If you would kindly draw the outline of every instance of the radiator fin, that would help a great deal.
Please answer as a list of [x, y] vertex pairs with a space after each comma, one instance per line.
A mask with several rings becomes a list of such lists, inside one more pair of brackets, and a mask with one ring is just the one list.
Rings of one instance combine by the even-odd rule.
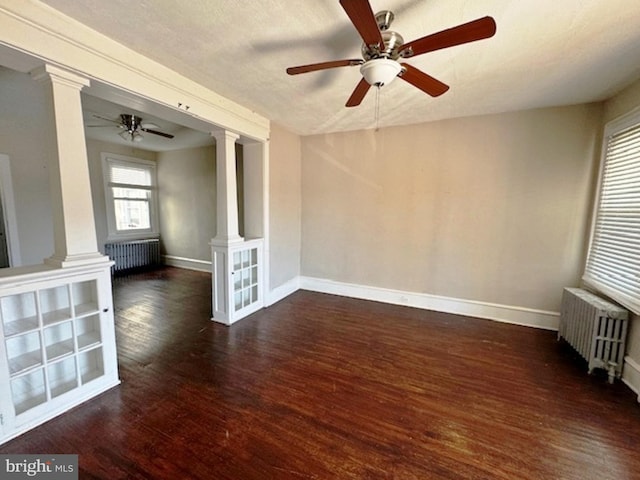
[[588, 362], [589, 374], [596, 368], [602, 368], [608, 371], [610, 381], [621, 376], [624, 359], [628, 320], [628, 311], [585, 290], [577, 288], [564, 288], [562, 302], [562, 308], [558, 333], [558, 339], [563, 338]]
[[110, 243], [105, 244], [105, 253], [111, 260], [115, 262], [112, 268], [112, 273], [119, 273], [134, 269], [156, 266], [160, 264], [160, 244], [159, 239], [149, 239], [145, 240], [140, 240], [124, 242]]

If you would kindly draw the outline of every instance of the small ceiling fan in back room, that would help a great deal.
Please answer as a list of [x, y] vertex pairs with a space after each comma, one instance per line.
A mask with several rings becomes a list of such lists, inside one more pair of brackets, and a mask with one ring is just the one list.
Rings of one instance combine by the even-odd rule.
[[87, 125], [87, 127], [118, 127], [121, 131], [117, 134], [127, 141], [137, 142], [142, 141], [144, 137], [141, 132], [149, 133], [155, 135], [170, 139], [174, 138], [174, 135], [159, 131], [157, 125], [150, 123], [144, 123], [141, 117], [130, 114], [121, 114], [119, 120], [114, 120], [94, 114], [93, 117], [113, 123], [115, 125]]
[[388, 29], [394, 18], [393, 12], [384, 10], [374, 15], [368, 0], [340, 0], [340, 3], [364, 42], [362, 46], [362, 59], [353, 59], [337, 60], [292, 67], [286, 70], [289, 75], [294, 75], [345, 66], [360, 66], [362, 78], [346, 103], [347, 107], [359, 106], [371, 86], [380, 87], [389, 83], [398, 77], [434, 97], [441, 95], [448, 90], [449, 86], [407, 63], [401, 63], [401, 59], [409, 58], [442, 49], [492, 37], [496, 31], [496, 24], [493, 18], [488, 16], [405, 43], [401, 35]]

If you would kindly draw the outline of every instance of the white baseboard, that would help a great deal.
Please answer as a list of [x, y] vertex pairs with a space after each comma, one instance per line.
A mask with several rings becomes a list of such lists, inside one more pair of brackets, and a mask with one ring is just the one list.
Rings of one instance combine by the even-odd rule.
[[[292, 279], [266, 293], [265, 300], [265, 306], [272, 305], [301, 289], [381, 302], [386, 303], [442, 312], [469, 316], [502, 322], [550, 330], [558, 330], [559, 313], [547, 311], [440, 296], [353, 284], [311, 277], [300, 276]], [[167, 255], [163, 257], [165, 265], [207, 272], [211, 272], [211, 262]]]
[[558, 330], [559, 313], [547, 311], [454, 298], [375, 287], [366, 286], [310, 277], [300, 277], [300, 288], [302, 289], [351, 297], [442, 312], [470, 316], [502, 322], [550, 330]]
[[622, 380], [638, 397], [638, 402], [640, 402], [640, 365], [633, 359], [629, 356], [625, 356], [622, 379]]
[[266, 296], [265, 306], [269, 306], [274, 304], [292, 294], [296, 291], [300, 289], [300, 277], [296, 277], [290, 280], [268, 292]]
[[163, 255], [162, 258], [165, 265], [192, 270], [206, 272], [211, 273], [211, 261], [206, 261], [170, 255]]

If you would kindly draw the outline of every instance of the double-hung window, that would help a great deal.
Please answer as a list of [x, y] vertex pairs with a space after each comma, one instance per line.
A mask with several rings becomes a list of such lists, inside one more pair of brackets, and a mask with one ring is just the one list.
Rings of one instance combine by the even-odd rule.
[[110, 239], [142, 238], [157, 235], [158, 231], [156, 215], [157, 210], [156, 173], [154, 162], [111, 154], [102, 153], [108, 229]]
[[636, 313], [640, 313], [640, 110], [632, 114], [610, 122], [605, 128], [603, 154], [590, 247], [583, 279], [586, 284], [595, 288]]

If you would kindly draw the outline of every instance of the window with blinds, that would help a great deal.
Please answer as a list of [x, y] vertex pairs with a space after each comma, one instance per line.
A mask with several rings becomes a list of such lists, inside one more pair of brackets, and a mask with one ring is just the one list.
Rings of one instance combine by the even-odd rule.
[[120, 156], [103, 154], [103, 165], [105, 177], [105, 192], [107, 208], [109, 233], [110, 238], [143, 234], [156, 234], [156, 223], [154, 218], [155, 210], [155, 163], [134, 159], [130, 159]]
[[593, 228], [584, 277], [584, 281], [636, 313], [640, 313], [640, 112], [634, 116], [613, 122], [605, 129], [603, 155]]

